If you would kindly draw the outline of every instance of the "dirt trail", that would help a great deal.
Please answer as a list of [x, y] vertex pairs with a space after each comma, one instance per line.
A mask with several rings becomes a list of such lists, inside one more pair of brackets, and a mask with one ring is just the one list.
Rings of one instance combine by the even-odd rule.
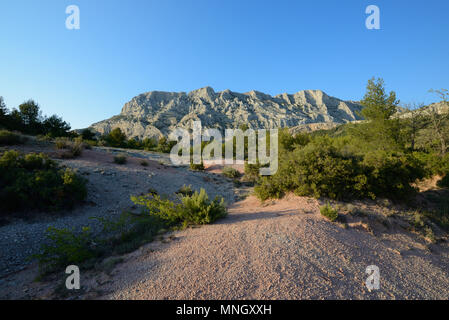
[[[167, 243], [157, 242], [150, 244], [127, 256], [124, 263], [117, 267], [105, 285], [99, 288], [108, 293], [101, 298], [108, 299], [449, 299], [448, 258], [447, 245], [436, 248], [431, 252], [426, 245], [411, 234], [393, 232], [377, 237], [365, 231], [352, 228], [345, 229], [320, 217], [318, 201], [312, 199], [291, 196], [267, 206], [262, 205], [253, 196], [230, 207], [230, 216], [216, 224], [175, 233], [175, 239]], [[369, 292], [365, 286], [365, 268], [370, 265], [377, 265], [381, 271], [381, 290]]]

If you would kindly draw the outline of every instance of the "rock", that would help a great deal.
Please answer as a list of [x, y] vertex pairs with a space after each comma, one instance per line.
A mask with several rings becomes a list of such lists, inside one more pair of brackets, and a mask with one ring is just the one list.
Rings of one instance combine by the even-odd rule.
[[204, 128], [217, 128], [222, 130], [226, 128], [237, 128], [240, 124], [245, 124], [254, 129], [261, 128], [298, 127], [299, 130], [317, 127], [317, 129], [326, 128], [333, 125], [360, 120], [358, 113], [362, 108], [359, 104], [334, 98], [319, 90], [306, 90], [291, 94], [286, 93], [274, 96], [255, 91], [240, 93], [225, 90], [221, 92], [215, 92], [210, 86], [187, 93], [153, 91], [136, 96], [124, 105], [120, 114], [111, 118], [91, 125], [90, 129], [100, 134], [106, 134], [116, 127], [120, 128], [129, 138], [138, 138], [167, 136], [174, 128], [179, 127], [191, 129], [193, 121], [200, 119]]

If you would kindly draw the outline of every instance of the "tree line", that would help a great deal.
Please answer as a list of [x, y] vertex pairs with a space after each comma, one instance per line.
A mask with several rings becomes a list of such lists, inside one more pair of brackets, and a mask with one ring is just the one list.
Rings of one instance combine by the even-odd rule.
[[53, 138], [56, 137], [70, 136], [70, 125], [57, 115], [53, 115], [48, 117], [43, 115], [40, 107], [38, 103], [31, 99], [22, 103], [18, 107], [9, 111], [3, 99], [0, 95], [0, 127], [9, 130], [19, 131], [26, 134], [35, 135], [47, 135]]

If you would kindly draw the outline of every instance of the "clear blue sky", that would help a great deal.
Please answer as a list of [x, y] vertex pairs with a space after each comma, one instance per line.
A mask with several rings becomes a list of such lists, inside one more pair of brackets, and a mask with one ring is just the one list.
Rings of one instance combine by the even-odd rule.
[[[292, 93], [305, 89], [320, 89], [339, 98], [357, 100], [363, 96], [367, 80], [373, 76], [384, 77], [388, 90], [395, 90], [402, 102], [432, 102], [437, 98], [426, 92], [431, 88], [449, 88], [449, 0], [412, 1], [408, 0], [341, 0], [276, 1], [248, 0], [177, 0], [120, 0], [1, 0], [0, 5], [0, 94], [11, 109], [30, 97], [37, 100], [46, 114], [58, 114], [71, 124], [73, 128], [80, 128], [119, 113], [123, 104], [136, 95], [151, 90], [188, 91], [209, 85], [217, 91], [227, 89], [244, 92], [254, 89], [275, 95], [284, 92]], [[381, 30], [366, 30], [365, 25], [365, 8], [372, 3], [380, 8]], [[65, 8], [72, 4], [79, 5], [81, 16], [81, 30], [67, 30]]]

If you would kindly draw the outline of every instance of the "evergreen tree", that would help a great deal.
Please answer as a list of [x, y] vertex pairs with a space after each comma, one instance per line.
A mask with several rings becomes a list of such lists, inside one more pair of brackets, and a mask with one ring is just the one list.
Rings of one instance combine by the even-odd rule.
[[366, 88], [367, 90], [361, 103], [364, 108], [362, 112], [363, 117], [368, 120], [387, 120], [391, 118], [397, 111], [397, 107], [400, 101], [396, 99], [396, 93], [393, 91], [391, 91], [388, 96], [384, 87], [384, 81], [382, 78], [378, 78], [377, 81], [373, 78], [369, 80]]
[[368, 121], [364, 126], [360, 126], [355, 133], [361, 138], [362, 144], [368, 143], [373, 147], [377, 149], [392, 149], [403, 148], [405, 137], [401, 132], [401, 124], [399, 119], [392, 117], [397, 111], [399, 100], [396, 99], [396, 93], [392, 90], [388, 95], [384, 87], [384, 81], [381, 77], [376, 80], [373, 78], [368, 81], [366, 89], [367, 90], [361, 103], [363, 107], [361, 114]]

